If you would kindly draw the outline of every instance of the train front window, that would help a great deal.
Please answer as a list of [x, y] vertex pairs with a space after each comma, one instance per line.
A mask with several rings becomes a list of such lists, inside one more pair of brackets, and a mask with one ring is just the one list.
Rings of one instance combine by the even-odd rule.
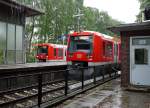
[[48, 47], [46, 46], [39, 46], [38, 49], [38, 53], [37, 51], [38, 54], [43, 53], [48, 54]]
[[89, 50], [90, 48], [90, 44], [86, 44], [82, 43], [83, 44], [77, 44], [76, 46], [78, 51], [79, 50]]
[[69, 51], [70, 52], [81, 51], [85, 51], [91, 53], [92, 51], [92, 43], [93, 39], [92, 36], [75, 36], [77, 37], [71, 36], [70, 40]]

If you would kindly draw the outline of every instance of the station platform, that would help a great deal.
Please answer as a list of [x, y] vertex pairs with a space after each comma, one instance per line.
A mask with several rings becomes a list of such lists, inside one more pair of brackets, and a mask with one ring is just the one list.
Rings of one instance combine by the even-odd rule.
[[16, 69], [27, 68], [32, 68], [41, 67], [54, 66], [60, 66], [67, 65], [67, 62], [63, 61], [53, 61], [49, 62], [40, 62], [32, 63], [20, 64], [16, 64], [4, 65], [0, 65], [0, 70], [12, 69]]
[[122, 88], [120, 86], [120, 80], [119, 78], [108, 82], [98, 87], [86, 92], [83, 94], [79, 95], [74, 98], [70, 100], [68, 100], [61, 105], [56, 108], [150, 108], [150, 93], [142, 92], [134, 92], [122, 90]]

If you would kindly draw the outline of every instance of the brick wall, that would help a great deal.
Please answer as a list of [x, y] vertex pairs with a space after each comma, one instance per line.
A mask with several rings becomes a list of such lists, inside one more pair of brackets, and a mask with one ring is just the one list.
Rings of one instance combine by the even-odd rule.
[[120, 55], [121, 53], [121, 86], [124, 87], [128, 87], [129, 84], [130, 86], [130, 37], [137, 36], [150, 36], [150, 30], [141, 30], [137, 31], [131, 31], [129, 32], [127, 31], [119, 33], [121, 34], [121, 50]]
[[130, 57], [129, 54], [129, 50], [130, 46], [129, 48], [129, 42], [130, 40], [128, 36], [124, 36], [124, 34], [122, 34], [121, 41], [122, 43], [121, 50], [120, 54], [121, 52], [121, 73], [122, 71], [121, 78], [121, 86], [126, 87], [127, 87], [127, 86], [129, 83], [129, 77], [130, 73], [129, 75], [129, 69], [130, 65], [129, 58]]

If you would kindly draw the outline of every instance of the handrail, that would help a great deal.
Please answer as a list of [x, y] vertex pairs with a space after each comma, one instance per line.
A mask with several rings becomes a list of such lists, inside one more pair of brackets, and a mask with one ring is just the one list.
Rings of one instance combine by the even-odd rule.
[[[40, 107], [43, 103], [42, 99], [44, 95], [49, 94], [47, 93], [52, 93], [61, 90], [65, 91], [63, 92], [65, 93], [60, 95], [68, 96], [70, 94], [69, 90], [69, 86], [70, 74], [69, 72], [73, 70], [81, 72], [80, 80], [81, 84], [81, 87], [77, 89], [81, 89], [81, 91], [84, 91], [86, 88], [85, 78], [85, 74], [86, 74], [84, 70], [87, 69], [93, 69], [93, 74], [91, 76], [92, 80], [93, 78], [93, 83], [91, 84], [97, 85], [98, 83], [97, 77], [98, 77], [97, 73], [96, 72], [96, 67], [94, 66], [90, 66], [92, 67], [81, 67], [65, 69], [60, 69], [53, 71], [55, 70], [47, 70], [47, 72], [45, 68], [41, 73], [41, 70], [36, 70], [36, 72], [30, 73], [22, 73], [22, 75], [19, 71], [15, 73], [17, 74], [18, 72], [18, 75], [9, 74], [8, 76], [4, 76], [0, 78], [0, 80], [8, 80], [20, 78], [25, 78], [34, 77], [35, 79], [35, 83], [24, 87], [19, 87], [14, 89], [2, 91], [0, 91], [0, 96], [2, 96], [8, 94], [8, 95], [12, 93], [19, 92], [26, 90], [32, 90], [33, 88], [37, 90], [38, 91], [34, 94], [18, 99], [9, 101], [5, 103], [0, 103], [0, 105], [6, 105], [10, 104], [10, 105], [20, 101], [30, 99], [36, 97], [38, 97], [37, 106]], [[45, 86], [50, 85], [51, 87], [51, 84], [56, 84], [58, 83], [62, 83], [61, 86], [56, 87], [51, 89], [46, 90], [48, 91], [43, 91]], [[100, 74], [101, 78], [102, 76], [102, 81], [105, 81], [106, 77], [105, 78], [105, 74]], [[108, 72], [107, 75], [108, 73], [109, 78], [113, 77], [112, 72]], [[48, 80], [50, 81], [46, 81], [46, 76], [47, 76], [49, 75]], [[116, 72], [116, 70], [114, 75], [117, 76]], [[113, 69], [110, 71], [114, 71]]]

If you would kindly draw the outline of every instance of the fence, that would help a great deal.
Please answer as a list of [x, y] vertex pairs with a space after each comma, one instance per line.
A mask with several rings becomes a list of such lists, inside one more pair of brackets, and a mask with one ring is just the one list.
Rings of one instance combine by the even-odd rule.
[[[3, 74], [0, 74], [0, 103], [1, 101], [0, 106], [7, 107], [11, 106], [11, 107], [17, 108], [18, 105], [22, 104], [27, 105], [34, 107], [46, 107], [54, 105], [71, 97], [77, 94], [94, 87], [109, 80], [118, 76], [116, 71], [111, 70], [108, 72], [102, 72], [102, 70], [105, 71], [104, 69], [97, 71], [98, 67], [85, 67], [87, 68], [80, 67], [76, 67], [78, 68], [62, 69], [55, 70], [45, 69], [34, 69], [30, 71], [27, 70], [23, 71], [11, 72]], [[77, 73], [77, 77], [74, 77], [71, 72], [71, 71], [75, 71]], [[90, 76], [86, 74], [90, 71], [92, 71], [91, 72]], [[29, 99], [31, 101], [29, 105], [28, 103]], [[100, 72], [101, 70], [101, 74], [99, 74]]]

